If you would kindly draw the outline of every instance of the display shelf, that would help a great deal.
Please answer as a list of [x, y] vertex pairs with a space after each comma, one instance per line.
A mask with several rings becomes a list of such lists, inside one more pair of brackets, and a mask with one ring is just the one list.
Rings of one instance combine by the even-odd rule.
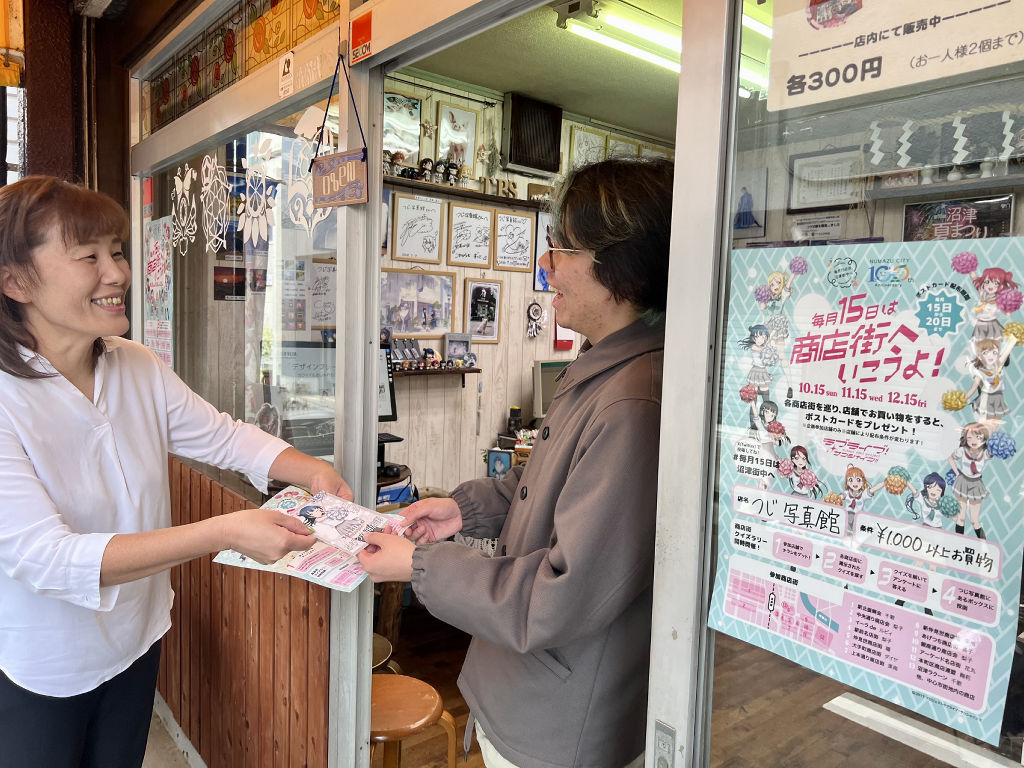
[[406, 370], [395, 369], [392, 375], [396, 378], [412, 376], [462, 375], [462, 387], [465, 388], [465, 374], [472, 374], [481, 373], [483, 369], [477, 368], [440, 368], [438, 369]]
[[436, 195], [446, 195], [481, 202], [487, 202], [512, 207], [533, 210], [541, 210], [545, 208], [546, 202], [487, 194], [474, 190], [461, 187], [409, 179], [397, 176], [385, 175], [383, 179], [384, 184], [417, 191], [425, 194]]
[[1014, 187], [1024, 187], [1024, 174], [1013, 173], [1008, 175], [965, 179], [952, 182], [944, 181], [923, 185], [919, 184], [887, 188], [875, 187], [867, 191], [866, 195], [870, 199], [909, 198], [920, 198], [924, 196], [943, 196], [992, 192]]

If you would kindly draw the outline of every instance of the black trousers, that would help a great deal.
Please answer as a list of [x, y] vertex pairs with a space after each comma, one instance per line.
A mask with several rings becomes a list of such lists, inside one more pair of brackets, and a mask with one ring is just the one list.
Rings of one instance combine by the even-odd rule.
[[147, 652], [123, 672], [91, 691], [71, 697], [47, 697], [25, 690], [0, 673], [0, 768], [137, 768], [142, 765], [152, 713], [161, 644], [159, 640]]

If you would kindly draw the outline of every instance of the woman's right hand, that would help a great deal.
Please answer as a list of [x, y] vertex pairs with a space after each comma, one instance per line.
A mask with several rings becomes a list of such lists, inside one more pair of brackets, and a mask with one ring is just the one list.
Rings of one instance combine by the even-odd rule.
[[263, 564], [273, 563], [293, 551], [307, 550], [315, 542], [315, 538], [301, 520], [275, 510], [259, 509], [246, 509], [220, 516], [227, 547]]
[[427, 498], [414, 503], [400, 512], [409, 525], [404, 535], [419, 545], [449, 538], [462, 529], [463, 523], [461, 512], [455, 500], [449, 497]]

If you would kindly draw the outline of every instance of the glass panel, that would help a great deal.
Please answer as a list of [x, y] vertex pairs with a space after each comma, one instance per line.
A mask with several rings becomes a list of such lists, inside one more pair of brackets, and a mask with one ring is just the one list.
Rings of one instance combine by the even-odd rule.
[[[305, 453], [328, 457], [333, 453], [335, 312], [337, 209], [313, 209], [310, 167], [324, 115], [325, 102], [266, 124], [223, 145], [210, 147], [187, 162], [166, 170], [143, 182], [147, 262], [144, 341], [167, 360], [193, 389], [217, 407], [285, 438]], [[337, 97], [331, 103], [320, 154], [337, 151]]]
[[[711, 765], [846, 766], [854, 757], [884, 765], [935, 765], [940, 754], [954, 762], [973, 749], [978, 765], [1019, 764], [1024, 723], [1020, 658], [1021, 456], [1017, 455], [1024, 405], [1016, 343], [1024, 343], [1020, 285], [1024, 230], [1013, 210], [1024, 183], [1024, 48], [1008, 51], [1009, 7], [950, 1], [938, 12], [918, 0], [883, 6], [844, 0], [775, 0], [774, 5], [745, 2], [737, 89], [732, 184], [720, 341], [715, 580], [710, 620], [715, 634]], [[877, 731], [905, 717], [914, 725], [896, 740]]]

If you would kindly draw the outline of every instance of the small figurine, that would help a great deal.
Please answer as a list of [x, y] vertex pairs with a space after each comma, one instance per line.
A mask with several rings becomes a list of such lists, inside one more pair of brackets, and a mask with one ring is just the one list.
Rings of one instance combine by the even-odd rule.
[[445, 183], [445, 177], [447, 170], [447, 163], [442, 160], [438, 160], [434, 166], [433, 182], [437, 184], [441, 184]]
[[461, 166], [453, 162], [449, 162], [447, 173], [447, 182], [449, 186], [455, 186], [459, 176]]
[[436, 358], [436, 353], [434, 349], [429, 347], [425, 347], [422, 352], [423, 359], [429, 363]]
[[393, 160], [391, 151], [385, 149], [383, 152], [383, 175], [392, 175], [393, 171]]
[[468, 166], [463, 165], [460, 169], [459, 180], [459, 185], [463, 188], [468, 188], [470, 179], [470, 170]]
[[434, 369], [440, 369], [441, 365], [441, 360], [434, 358], [429, 361], [429, 368]]
[[411, 369], [412, 365], [411, 360], [403, 360], [401, 363], [402, 370], [407, 371]]
[[392, 154], [391, 166], [392, 164], [392, 175], [403, 175], [404, 168], [403, 167], [405, 160], [405, 154], [400, 151], [394, 151]]
[[453, 363], [454, 361], [454, 367], [457, 368], [462, 368], [463, 366], [463, 361], [461, 358], [457, 358], [452, 361]]
[[419, 166], [419, 180], [428, 182], [432, 180], [433, 162], [432, 158], [424, 157], [426, 158], [421, 159]]

